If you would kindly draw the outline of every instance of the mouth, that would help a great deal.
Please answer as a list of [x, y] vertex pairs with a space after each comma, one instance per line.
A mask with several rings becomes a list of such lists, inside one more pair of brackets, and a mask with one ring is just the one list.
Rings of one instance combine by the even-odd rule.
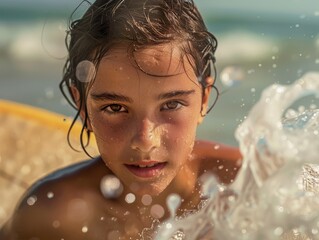
[[134, 164], [125, 164], [128, 170], [136, 176], [142, 178], [152, 178], [157, 176], [160, 175], [160, 174], [165, 166], [166, 166], [167, 162], [158, 162], [150, 161], [148, 162], [142, 162]]

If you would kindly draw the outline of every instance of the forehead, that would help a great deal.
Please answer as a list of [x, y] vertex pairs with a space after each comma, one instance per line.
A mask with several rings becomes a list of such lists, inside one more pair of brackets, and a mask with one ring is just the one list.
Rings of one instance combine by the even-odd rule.
[[95, 93], [106, 92], [111, 92], [128, 96], [131, 98], [139, 98], [143, 93], [143, 96], [151, 96], [155, 97], [166, 92], [181, 91], [195, 91], [196, 95], [201, 93], [201, 88], [196, 76], [188, 60], [183, 57], [178, 48], [172, 47], [169, 45], [155, 46], [136, 50], [131, 54], [128, 47], [124, 46], [117, 46], [112, 48], [103, 58], [98, 67], [95, 79], [88, 90]]
[[128, 46], [124, 45], [118, 45], [109, 50], [108, 52], [102, 60], [100, 64], [112, 65], [113, 68], [119, 67], [133, 67], [139, 71], [151, 76], [156, 76], [161, 77], [185, 74], [192, 80], [194, 81], [196, 78], [193, 68], [187, 56], [182, 54], [181, 50], [176, 46], [172, 46], [172, 44], [160, 44], [162, 45], [151, 46], [143, 48], [138, 49], [130, 52]]

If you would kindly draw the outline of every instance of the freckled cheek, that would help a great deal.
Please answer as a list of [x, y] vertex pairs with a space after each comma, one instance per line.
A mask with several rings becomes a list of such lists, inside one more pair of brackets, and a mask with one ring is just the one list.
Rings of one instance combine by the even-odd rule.
[[129, 126], [126, 121], [125, 121], [118, 119], [106, 119], [108, 118], [102, 116], [96, 115], [92, 120], [91, 118], [91, 123], [92, 129], [96, 137], [101, 140], [106, 144], [119, 143], [119, 142], [123, 143], [126, 138], [127, 140], [127, 137], [129, 133]]
[[188, 118], [179, 118], [172, 121], [171, 121], [169, 125], [165, 130], [166, 136], [165, 138], [168, 143], [166, 145], [171, 147], [174, 148], [174, 151], [180, 151], [177, 149], [182, 149], [185, 151], [191, 151], [195, 139], [196, 131], [197, 124], [192, 119]]

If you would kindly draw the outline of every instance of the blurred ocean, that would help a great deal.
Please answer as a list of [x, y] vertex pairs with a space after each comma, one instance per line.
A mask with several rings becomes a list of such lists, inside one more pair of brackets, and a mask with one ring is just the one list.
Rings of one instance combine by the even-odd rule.
[[[287, 84], [294, 81], [308, 71], [319, 71], [319, 4], [317, 0], [312, 1], [290, 0], [257, 2], [252, 0], [236, 1], [205, 1], [197, 0], [199, 7], [202, 11], [208, 27], [216, 36], [219, 42], [219, 46], [217, 51], [218, 87], [222, 93], [216, 106], [200, 127], [198, 134], [199, 138], [219, 141], [233, 145], [237, 145], [234, 135], [235, 129], [245, 117], [251, 107], [258, 99], [263, 89], [273, 83]], [[1, 0], [0, 5], [0, 98], [7, 99], [32, 105], [68, 115], [73, 116], [74, 112], [66, 103], [59, 91], [58, 87], [66, 54], [64, 43], [64, 37], [69, 17], [80, 1], [56, 1], [24, 0], [23, 5], [17, 0]], [[85, 4], [76, 12], [80, 15], [86, 6]]]

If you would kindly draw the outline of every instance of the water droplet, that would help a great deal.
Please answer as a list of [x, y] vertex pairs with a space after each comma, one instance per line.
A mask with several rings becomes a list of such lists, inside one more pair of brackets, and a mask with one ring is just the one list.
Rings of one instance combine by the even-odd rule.
[[105, 175], [101, 180], [100, 185], [100, 189], [102, 193], [105, 198], [117, 198], [121, 195], [123, 190], [123, 186], [120, 181], [116, 176], [112, 175]]
[[27, 204], [30, 206], [34, 205], [36, 203], [37, 199], [37, 197], [33, 195], [34, 196], [30, 196], [27, 200]]
[[128, 193], [125, 197], [125, 201], [130, 204], [134, 202], [136, 199], [135, 195], [132, 193]]
[[160, 205], [158, 204], [156, 204], [152, 206], [150, 211], [152, 216], [153, 217], [157, 219], [159, 219], [163, 217], [165, 213], [165, 212], [164, 208]]
[[82, 232], [85, 233], [89, 232], [88, 231], [88, 227], [87, 226], [83, 226], [82, 228]]
[[144, 195], [143, 195], [141, 200], [143, 205], [147, 206], [151, 205], [152, 201], [152, 197], [150, 195], [146, 194]]
[[181, 198], [178, 194], [172, 193], [174, 194], [170, 194], [167, 198], [167, 204], [171, 217], [175, 217], [176, 212], [181, 203]]
[[83, 60], [77, 65], [76, 72], [76, 76], [79, 81], [84, 83], [88, 83], [89, 82], [93, 79], [94, 79], [96, 72], [95, 66], [94, 66], [93, 62], [87, 60]]
[[125, 213], [122, 215], [127, 216], [131, 213], [129, 211], [125, 211], [127, 212], [123, 212]]
[[172, 224], [170, 223], [168, 223], [164, 226], [168, 229], [171, 229], [172, 228]]
[[210, 197], [215, 193], [217, 192], [219, 187], [222, 187], [218, 185], [217, 182], [216, 178], [212, 175], [210, 174], [206, 174], [201, 177], [201, 182], [203, 182], [203, 184], [201, 188], [201, 195], [204, 197]]
[[48, 192], [47, 195], [48, 198], [50, 199], [54, 197], [54, 193], [52, 192]]
[[234, 203], [236, 199], [237, 198], [233, 195], [232, 195], [228, 197], [228, 201], [232, 203]]
[[245, 76], [244, 71], [239, 67], [229, 66], [225, 68], [222, 71], [220, 75], [221, 81], [223, 84], [224, 85], [228, 87], [232, 87], [238, 84], [243, 80]]
[[294, 118], [298, 116], [298, 114], [295, 110], [291, 109], [288, 109], [285, 114], [285, 118], [289, 119]]
[[54, 221], [53, 221], [52, 225], [55, 229], [56, 228], [60, 227], [60, 222], [56, 220]]

